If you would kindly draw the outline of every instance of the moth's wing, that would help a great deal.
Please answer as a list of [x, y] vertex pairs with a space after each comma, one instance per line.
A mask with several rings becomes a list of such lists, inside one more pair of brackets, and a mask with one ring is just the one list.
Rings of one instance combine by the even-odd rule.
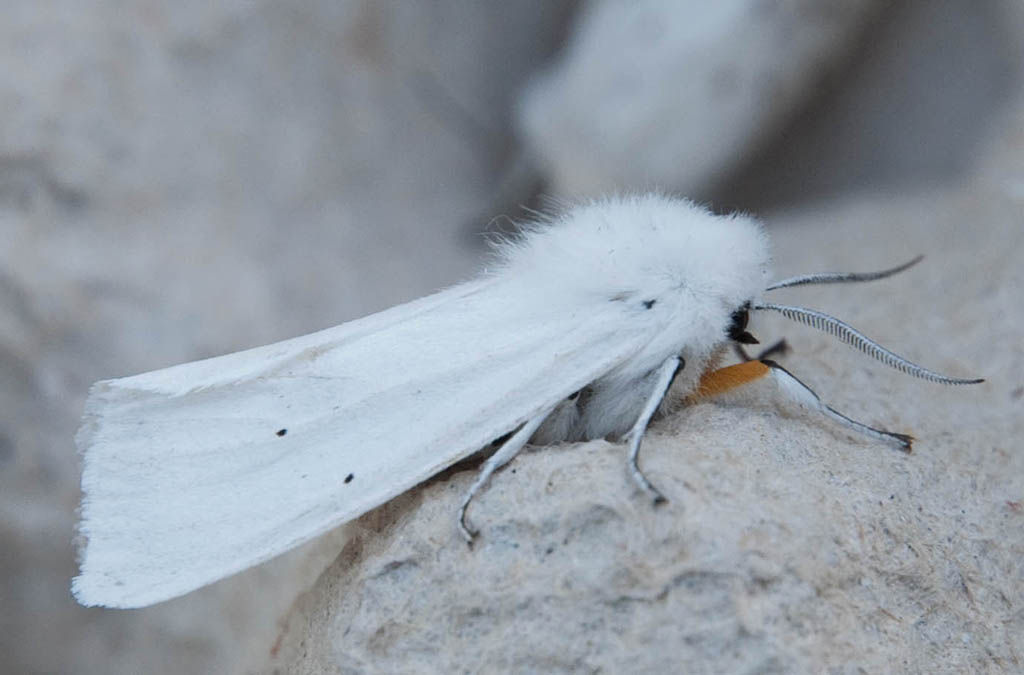
[[82, 604], [134, 608], [175, 597], [271, 558], [365, 512], [460, 460], [576, 391], [641, 349], [648, 337], [622, 322], [620, 303], [602, 303], [589, 312], [553, 307], [498, 278], [464, 285], [342, 326], [269, 346], [127, 378], [96, 383], [87, 402], [85, 423], [76, 440], [84, 456], [81, 534], [85, 538], [80, 575], [73, 580], [73, 593]]

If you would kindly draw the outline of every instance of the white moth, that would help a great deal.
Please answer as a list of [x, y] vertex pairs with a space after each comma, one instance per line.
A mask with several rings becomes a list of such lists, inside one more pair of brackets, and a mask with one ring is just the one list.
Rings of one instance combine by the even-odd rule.
[[334, 328], [263, 347], [126, 378], [99, 382], [92, 388], [77, 443], [84, 456], [81, 573], [72, 582], [73, 595], [84, 605], [139, 607], [176, 597], [276, 556], [370, 510], [504, 436], [509, 437], [485, 465], [463, 505], [458, 522], [468, 539], [465, 507], [495, 469], [511, 459], [531, 438], [538, 443], [611, 437], [628, 439], [630, 474], [651, 497], [661, 497], [636, 465], [642, 435], [671, 386], [675, 398], [706, 396], [763, 377], [775, 377], [782, 392], [856, 430], [909, 447], [910, 437], [862, 426], [821, 403], [813, 393], [774, 362], [756, 359], [714, 370], [729, 345], [757, 342], [745, 329], [749, 310], [772, 310], [826, 331], [902, 372], [950, 385], [978, 381], [949, 378], [903, 360], [838, 320], [813, 310], [761, 303], [762, 292], [787, 285], [880, 279], [913, 264], [878, 273], [814, 275], [767, 285], [768, 244], [759, 224], [744, 215], [716, 216], [690, 202], [655, 194], [593, 201], [528, 229], [520, 238], [501, 244], [496, 267], [476, 280]]

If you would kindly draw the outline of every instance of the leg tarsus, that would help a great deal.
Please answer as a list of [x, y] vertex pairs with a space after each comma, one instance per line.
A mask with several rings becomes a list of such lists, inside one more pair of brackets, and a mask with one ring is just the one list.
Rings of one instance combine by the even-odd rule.
[[648, 480], [638, 466], [638, 456], [644, 434], [651, 418], [657, 410], [668, 391], [676, 375], [681, 368], [683, 363], [680, 358], [674, 356], [664, 362], [656, 372], [655, 383], [651, 393], [634, 425], [627, 436], [630, 442], [629, 463], [629, 470], [636, 484], [651, 497], [655, 505], [667, 501], [663, 494]]
[[458, 524], [460, 531], [468, 544], [472, 545], [474, 539], [479, 532], [470, 526], [467, 520], [467, 509], [474, 496], [487, 482], [493, 473], [514, 458], [522, 449], [550, 413], [550, 408], [527, 422], [508, 438], [500, 448], [486, 460], [479, 474], [462, 501], [459, 511]]

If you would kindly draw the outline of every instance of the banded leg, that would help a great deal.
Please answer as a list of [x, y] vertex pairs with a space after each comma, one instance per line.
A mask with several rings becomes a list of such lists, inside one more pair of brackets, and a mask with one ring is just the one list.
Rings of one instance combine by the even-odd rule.
[[473, 497], [486, 483], [494, 472], [513, 459], [523, 448], [539, 427], [552, 411], [550, 408], [527, 422], [517, 431], [492, 455], [485, 462], [476, 480], [466, 494], [459, 510], [458, 526], [468, 544], [472, 544], [474, 537], [479, 533], [468, 525], [466, 515], [468, 507]]
[[638, 467], [638, 456], [643, 436], [651, 418], [657, 410], [672, 384], [677, 373], [684, 366], [681, 357], [672, 357], [664, 362], [656, 372], [655, 384], [650, 395], [633, 427], [627, 435], [630, 441], [629, 468], [632, 476], [641, 489], [648, 493], [656, 504], [667, 501], [661, 492], [655, 488]]

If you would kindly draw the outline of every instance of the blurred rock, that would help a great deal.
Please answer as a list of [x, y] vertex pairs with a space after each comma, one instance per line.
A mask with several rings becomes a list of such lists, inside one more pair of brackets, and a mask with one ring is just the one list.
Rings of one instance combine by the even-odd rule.
[[925, 0], [904, 0], [886, 5], [871, 22], [851, 54], [849, 63], [816, 86], [812, 97], [779, 128], [766, 133], [763, 144], [740, 162], [709, 196], [721, 208], [738, 208], [758, 213], [797, 206], [807, 201], [838, 198], [853, 193], [873, 192], [894, 195], [969, 179], [985, 140], [1007, 106], [1011, 106], [1024, 58], [1021, 53], [1023, 30], [1018, 19], [1021, 3], [1005, 0], [936, 3]]
[[595, 0], [586, 5], [571, 34], [567, 48], [550, 71], [530, 88], [521, 104], [518, 121], [526, 143], [558, 194], [591, 195], [617, 189], [658, 186], [691, 195], [703, 194], [771, 135], [788, 116], [815, 93], [815, 86], [844, 59], [880, 3], [870, 0], [843, 1], [769, 0], [731, 0], [716, 3], [651, 0], [629, 3]]

